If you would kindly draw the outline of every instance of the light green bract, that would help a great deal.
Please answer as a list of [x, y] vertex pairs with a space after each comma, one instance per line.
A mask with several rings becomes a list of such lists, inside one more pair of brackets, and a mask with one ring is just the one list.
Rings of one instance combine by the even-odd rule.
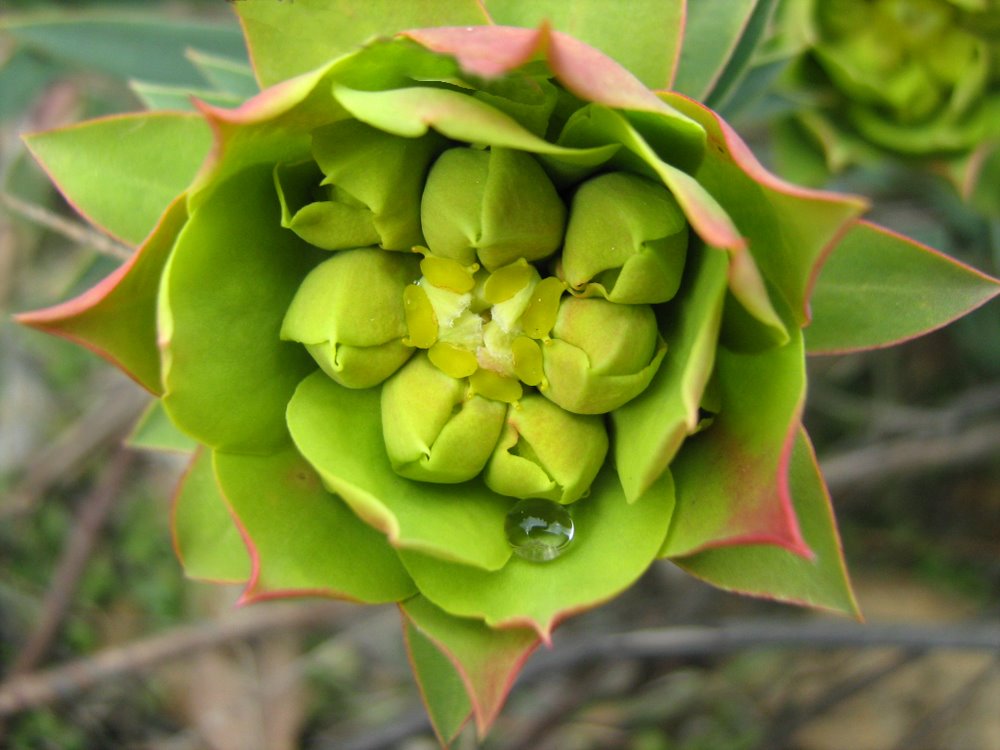
[[[151, 198], [118, 188], [118, 175], [157, 186], [151, 195], [176, 194], [131, 260], [91, 292], [21, 320], [81, 342], [118, 364], [162, 401], [131, 439], [185, 451], [199, 444], [175, 506], [176, 546], [192, 578], [247, 581], [244, 600], [321, 594], [365, 603], [400, 602], [415, 671], [441, 739], [448, 742], [471, 712], [485, 732], [526, 656], [564, 618], [616, 596], [663, 557], [720, 587], [848, 613], [855, 612], [827, 494], [802, 425], [806, 354], [884, 346], [944, 324], [996, 296], [998, 283], [931, 250], [859, 220], [864, 201], [789, 186], [765, 172], [719, 116], [684, 96], [651, 90], [603, 53], [555, 30], [492, 26], [479, 3], [452, 3], [430, 20], [442, 24], [355, 44], [315, 34], [345, 3], [238, 3], [256, 66], [270, 87], [234, 110], [199, 104], [200, 116], [140, 113], [28, 137], [29, 146], [82, 212], [132, 235]], [[145, 136], [188, 152], [164, 173], [160, 158], [138, 159]], [[325, 59], [331, 62], [303, 71], [294, 61]], [[597, 34], [612, 55], [617, 42]]]

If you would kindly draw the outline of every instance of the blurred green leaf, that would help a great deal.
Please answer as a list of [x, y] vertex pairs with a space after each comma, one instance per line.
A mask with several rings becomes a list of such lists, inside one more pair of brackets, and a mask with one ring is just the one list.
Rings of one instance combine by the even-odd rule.
[[749, 67], [767, 31], [771, 17], [777, 4], [777, 0], [757, 0], [732, 55], [703, 101], [709, 106], [716, 109], [745, 84]]
[[129, 82], [130, 87], [148, 109], [153, 110], [186, 111], [197, 111], [191, 98], [195, 98], [213, 105], [224, 107], [235, 107], [241, 103], [242, 99], [233, 95], [212, 90], [187, 88], [182, 86], [169, 86], [133, 80]]
[[600, 50], [627, 68], [647, 86], [654, 89], [669, 88], [674, 74], [683, 31], [684, 2], [680, 0], [632, 0], [626, 3], [610, 4], [605, 0], [485, 0], [484, 5], [495, 23], [502, 25], [535, 27], [547, 19], [554, 29], [568, 34]]
[[200, 72], [207, 82], [211, 84], [218, 92], [227, 94], [237, 97], [242, 100], [256, 94], [259, 90], [251, 68], [248, 63], [230, 58], [214, 55], [190, 48], [186, 53], [186, 57]]
[[757, 5], [768, 0], [691, 0], [688, 4], [686, 24], [680, 58], [673, 84], [673, 90], [701, 101], [710, 93], [735, 55], [741, 39], [751, 22]]
[[169, 419], [159, 401], [155, 399], [147, 408], [126, 439], [126, 444], [133, 448], [149, 450], [183, 453], [193, 453], [198, 443], [177, 429]]
[[243, 40], [237, 24], [179, 22], [151, 14], [61, 11], [10, 16], [0, 21], [0, 31], [5, 31], [26, 48], [60, 62], [102, 71], [124, 80], [136, 78], [165, 84], [195, 86], [202, 82], [196, 69], [184, 55], [188, 47], [237, 59], [245, 59]]

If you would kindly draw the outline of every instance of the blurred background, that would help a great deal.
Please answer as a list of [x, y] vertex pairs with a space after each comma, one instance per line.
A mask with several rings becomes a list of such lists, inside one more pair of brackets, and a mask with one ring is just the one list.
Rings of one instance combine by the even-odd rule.
[[[138, 387], [97, 358], [66, 342], [15, 326], [10, 314], [67, 299], [113, 270], [130, 251], [86, 226], [60, 198], [26, 152], [18, 135], [138, 107], [184, 107], [188, 92], [227, 105], [241, 97], [218, 86], [198, 59], [246, 61], [239, 29], [224, 0], [64, 2], [0, 0], [0, 746], [18, 749], [145, 748], [160, 750], [437, 748], [402, 648], [397, 610], [310, 600], [234, 609], [239, 590], [187, 581], [174, 557], [169, 528], [170, 498], [186, 457], [130, 450], [125, 440], [148, 400]], [[804, 750], [990, 750], [1000, 747], [1000, 655], [990, 649], [963, 647], [1000, 627], [1000, 320], [995, 304], [942, 331], [890, 350], [813, 360], [807, 422], [828, 477], [857, 594], [877, 645], [865, 642], [840, 618], [716, 592], [663, 563], [612, 604], [571, 620], [556, 633], [554, 651], [535, 653], [484, 748], [619, 748], [631, 750], [799, 749]], [[828, 186], [873, 197], [876, 219], [995, 275], [1000, 269], [1000, 223], [980, 206], [974, 209], [927, 162], [871, 155], [820, 177]], [[721, 107], [765, 162], [777, 169], [790, 160], [780, 124], [811, 104], [781, 91], [785, 67], [762, 55], [759, 75]], [[646, 644], [607, 636], [653, 628], [663, 638]], [[454, 746], [478, 747], [469, 727]]]

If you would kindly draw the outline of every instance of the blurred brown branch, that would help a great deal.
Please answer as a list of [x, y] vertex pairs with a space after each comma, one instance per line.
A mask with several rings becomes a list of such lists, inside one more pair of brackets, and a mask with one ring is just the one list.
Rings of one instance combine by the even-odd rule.
[[315, 601], [303, 604], [261, 604], [239, 610], [219, 620], [195, 625], [178, 627], [165, 633], [99, 652], [93, 656], [40, 672], [14, 676], [0, 684], [0, 719], [31, 708], [71, 698], [106, 680], [152, 669], [168, 661], [192, 657], [208, 649], [232, 642], [260, 637], [273, 632], [332, 629], [344, 607], [340, 602]]
[[91, 248], [100, 253], [122, 260], [130, 259], [133, 251], [126, 246], [94, 230], [83, 224], [64, 217], [42, 206], [25, 201], [8, 192], [0, 192], [0, 203], [11, 213], [56, 233], [80, 245]]

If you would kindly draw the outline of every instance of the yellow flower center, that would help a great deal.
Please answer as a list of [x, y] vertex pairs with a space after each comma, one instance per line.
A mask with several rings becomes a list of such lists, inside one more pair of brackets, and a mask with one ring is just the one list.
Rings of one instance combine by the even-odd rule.
[[472, 391], [491, 399], [512, 403], [521, 398], [524, 385], [541, 386], [544, 380], [541, 349], [556, 321], [560, 299], [567, 285], [556, 277], [542, 278], [535, 267], [522, 258], [489, 274], [475, 264], [466, 267], [452, 259], [436, 257], [427, 253], [420, 265], [422, 277], [404, 290], [403, 297], [408, 334], [404, 344], [427, 350], [430, 361], [442, 371], [455, 378], [469, 378]]

